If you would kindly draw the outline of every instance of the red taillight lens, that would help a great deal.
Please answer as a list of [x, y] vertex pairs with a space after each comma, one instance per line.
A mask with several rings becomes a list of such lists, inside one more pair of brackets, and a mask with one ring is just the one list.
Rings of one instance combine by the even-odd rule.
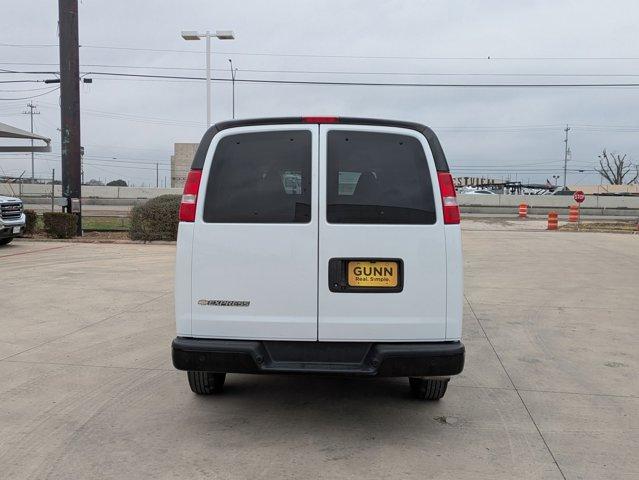
[[308, 123], [321, 123], [319, 124], [328, 123], [339, 123], [339, 117], [323, 116], [311, 116], [307, 117], [302, 117], [303, 122]]
[[186, 222], [194, 222], [197, 204], [197, 198], [202, 172], [201, 170], [191, 170], [188, 174], [184, 188], [179, 210], [179, 220]]
[[449, 172], [438, 172], [438, 179], [441, 195], [443, 210], [444, 224], [460, 224], [460, 212], [456, 196], [456, 193], [452, 176]]

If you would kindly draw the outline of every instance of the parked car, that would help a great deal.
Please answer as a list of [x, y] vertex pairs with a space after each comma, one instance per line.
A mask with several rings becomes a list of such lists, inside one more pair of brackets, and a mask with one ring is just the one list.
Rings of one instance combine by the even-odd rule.
[[575, 192], [566, 187], [558, 187], [550, 194], [553, 195], [573, 195], [574, 193]]
[[0, 246], [6, 245], [12, 241], [16, 237], [20, 236], [24, 231], [26, 220], [23, 210], [23, 203], [19, 198], [0, 196]]
[[465, 194], [469, 194], [476, 195], [474, 194], [491, 195], [495, 195], [496, 193], [492, 191], [483, 189], [477, 189], [475, 190], [470, 190], [462, 192]]
[[221, 393], [227, 373], [292, 373], [408, 377], [412, 392], [418, 398], [436, 400], [444, 396], [450, 377], [463, 371], [465, 349], [461, 341], [463, 277], [459, 207], [445, 155], [434, 132], [421, 124], [373, 119], [312, 117], [229, 121], [212, 126], [201, 140], [188, 175], [180, 207], [175, 280], [175, 308], [177, 335], [172, 344], [173, 365], [188, 372], [189, 387], [197, 394]]

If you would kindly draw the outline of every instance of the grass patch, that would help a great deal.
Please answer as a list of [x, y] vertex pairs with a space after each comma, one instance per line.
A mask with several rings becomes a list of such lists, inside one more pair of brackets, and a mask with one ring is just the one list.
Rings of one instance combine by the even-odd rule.
[[122, 217], [84, 216], [83, 219], [83, 229], [88, 230], [104, 231], [108, 230], [121, 231], [128, 231], [130, 227], [130, 217]]
[[[129, 217], [101, 216], [83, 216], [83, 229], [87, 230], [102, 231], [119, 231], [128, 232], [130, 225], [130, 221]], [[36, 228], [36, 232], [42, 231], [44, 228], [42, 213], [37, 216]]]

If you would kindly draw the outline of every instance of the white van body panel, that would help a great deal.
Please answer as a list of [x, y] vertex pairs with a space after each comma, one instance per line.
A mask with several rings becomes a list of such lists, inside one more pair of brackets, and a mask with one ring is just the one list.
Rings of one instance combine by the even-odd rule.
[[[318, 158], [318, 125], [301, 125], [297, 124], [232, 128], [218, 133], [212, 141], [202, 173], [193, 236], [192, 292], [190, 296], [192, 315], [192, 337], [225, 339], [296, 340], [317, 340], [317, 247], [318, 243], [317, 182]], [[302, 130], [312, 132], [312, 196], [311, 223], [203, 223], [205, 197], [212, 160], [217, 144], [228, 135], [284, 130]], [[233, 307], [198, 304], [204, 300], [251, 302], [245, 307]]]
[[[319, 207], [320, 211], [319, 272], [319, 304], [318, 337], [319, 341], [419, 341], [444, 340], [446, 336], [447, 303], [446, 298], [446, 248], [441, 201], [436, 170], [427, 141], [419, 132], [393, 127], [331, 124], [320, 126], [320, 166]], [[390, 133], [414, 137], [422, 144], [427, 158], [437, 215], [437, 223], [430, 225], [366, 224], [331, 224], [326, 221], [327, 135], [331, 130]], [[403, 291], [395, 293], [330, 292], [328, 285], [328, 263], [331, 258], [398, 258], [404, 261], [404, 284]]]
[[192, 252], [194, 223], [186, 222], [180, 222], [178, 228], [175, 270], [175, 313], [177, 336], [191, 336], [191, 282]]
[[447, 290], [446, 303], [447, 301], [446, 340], [453, 341], [458, 341], [461, 339], [462, 327], [464, 294], [463, 291], [463, 266], [461, 230], [460, 225], [445, 225], [445, 232], [446, 240]]

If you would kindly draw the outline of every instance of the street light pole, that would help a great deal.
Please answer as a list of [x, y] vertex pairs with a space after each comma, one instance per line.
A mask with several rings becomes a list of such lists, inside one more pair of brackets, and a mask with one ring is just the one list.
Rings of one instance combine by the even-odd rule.
[[221, 31], [219, 30], [214, 33], [207, 31], [204, 33], [200, 33], [196, 31], [182, 31], [181, 35], [184, 40], [199, 40], [204, 37], [206, 41], [206, 87], [207, 93], [206, 97], [207, 105], [207, 128], [211, 125], [212, 121], [211, 106], [211, 38], [216, 38], [222, 40], [231, 40], [235, 38], [233, 31]]
[[570, 150], [568, 144], [568, 133], [570, 130], [570, 128], [567, 124], [565, 130], [564, 128], [565, 136], [565, 141], [564, 139], [565, 147], [564, 164], [563, 175], [564, 179], [563, 186], [565, 190], [567, 186], [567, 164]]
[[237, 69], [236, 67], [234, 70], [232, 59], [227, 59], [230, 63], [231, 74], [232, 80], [232, 118], [235, 119], [235, 80]]
[[206, 84], [207, 94], [206, 98], [207, 104], [207, 129], [211, 124], [211, 36], [209, 30], [206, 33]]

